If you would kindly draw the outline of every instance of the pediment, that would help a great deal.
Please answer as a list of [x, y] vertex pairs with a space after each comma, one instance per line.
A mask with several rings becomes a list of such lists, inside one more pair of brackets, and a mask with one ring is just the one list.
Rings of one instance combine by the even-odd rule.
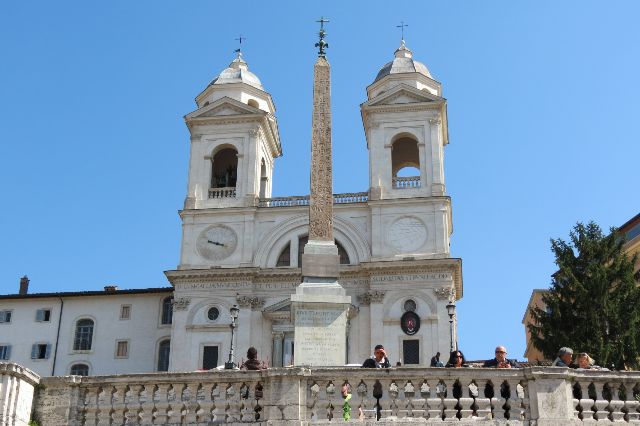
[[264, 311], [265, 313], [270, 312], [289, 312], [291, 308], [291, 300], [289, 299], [285, 299], [281, 301], [271, 305], [265, 308]]
[[426, 90], [421, 90], [405, 85], [400, 85], [387, 92], [381, 94], [375, 98], [368, 101], [363, 105], [370, 106], [395, 105], [416, 103], [435, 102], [442, 101], [442, 98], [434, 95]]
[[264, 111], [261, 110], [228, 97], [224, 97], [187, 115], [187, 119], [231, 116], [257, 114], [264, 114]]

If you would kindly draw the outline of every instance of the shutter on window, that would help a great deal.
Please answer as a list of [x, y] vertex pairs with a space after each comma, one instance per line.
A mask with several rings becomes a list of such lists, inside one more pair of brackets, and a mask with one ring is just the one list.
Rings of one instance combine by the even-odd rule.
[[36, 359], [38, 354], [38, 344], [33, 344], [32, 347], [31, 355], [31, 359]]
[[6, 311], [0, 311], [0, 322], [6, 322]]
[[11, 345], [7, 345], [5, 351], [5, 360], [9, 360], [11, 357]]
[[36, 312], [36, 321], [43, 321], [44, 319], [44, 310], [40, 309], [39, 308]]
[[47, 344], [46, 346], [46, 350], [45, 359], [48, 359], [50, 355], [51, 345], [52, 344]]

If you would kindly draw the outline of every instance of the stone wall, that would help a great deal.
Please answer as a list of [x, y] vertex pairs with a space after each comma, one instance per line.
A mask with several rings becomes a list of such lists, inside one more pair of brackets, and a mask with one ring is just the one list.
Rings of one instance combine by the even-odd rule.
[[0, 426], [19, 425], [28, 425], [30, 418], [34, 393], [34, 389], [39, 381], [39, 376], [30, 370], [13, 363], [3, 363], [0, 363]]
[[639, 402], [635, 399], [640, 392], [640, 372], [622, 372], [579, 371], [560, 368], [540, 367], [506, 370], [471, 368], [460, 369], [416, 368], [403, 367], [385, 370], [350, 368], [283, 368], [258, 371], [215, 371], [184, 373], [166, 373], [87, 377], [43, 378], [34, 413], [42, 425], [120, 425], [129, 424], [198, 425], [248, 423], [279, 425], [293, 425], [313, 423], [342, 422], [344, 400], [340, 392], [342, 385], [348, 382], [352, 395], [349, 403], [352, 422], [369, 424], [444, 423], [455, 421], [472, 421], [476, 424], [493, 425], [503, 424], [548, 426], [563, 425], [577, 425], [594, 422], [640, 425]]

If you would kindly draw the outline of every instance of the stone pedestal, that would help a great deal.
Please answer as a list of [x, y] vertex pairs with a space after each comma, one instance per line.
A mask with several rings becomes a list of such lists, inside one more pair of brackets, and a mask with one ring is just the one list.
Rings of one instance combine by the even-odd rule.
[[345, 290], [335, 281], [324, 283], [302, 283], [291, 297], [292, 320], [295, 326], [294, 357], [294, 364], [300, 366], [343, 366], [346, 362], [346, 336], [347, 314], [351, 301], [351, 297], [345, 295]]

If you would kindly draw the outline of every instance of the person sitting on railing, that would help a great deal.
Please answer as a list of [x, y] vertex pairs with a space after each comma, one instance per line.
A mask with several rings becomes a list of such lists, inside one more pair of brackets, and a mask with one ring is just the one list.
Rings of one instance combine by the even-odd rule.
[[487, 361], [483, 365], [484, 368], [520, 368], [519, 363], [515, 360], [510, 360], [506, 358], [507, 352], [505, 346], [497, 346], [495, 350], [495, 358]]
[[450, 357], [445, 367], [448, 368], [456, 368], [469, 367], [469, 366], [466, 362], [464, 356], [462, 352], [458, 350], [450, 352]]
[[362, 368], [390, 368], [390, 361], [389, 361], [385, 350], [383, 346], [379, 344], [375, 346], [374, 351], [374, 355], [363, 362]]
[[573, 350], [568, 347], [562, 347], [559, 351], [556, 359], [553, 361], [552, 366], [557, 367], [571, 367], [573, 355]]
[[437, 352], [436, 355], [433, 356], [430, 361], [430, 366], [433, 367], [444, 367], [444, 365], [440, 360], [440, 352]]
[[240, 367], [240, 369], [253, 370], [259, 370], [267, 368], [264, 363], [257, 359], [257, 349], [254, 347], [250, 347], [247, 352], [247, 359]]

